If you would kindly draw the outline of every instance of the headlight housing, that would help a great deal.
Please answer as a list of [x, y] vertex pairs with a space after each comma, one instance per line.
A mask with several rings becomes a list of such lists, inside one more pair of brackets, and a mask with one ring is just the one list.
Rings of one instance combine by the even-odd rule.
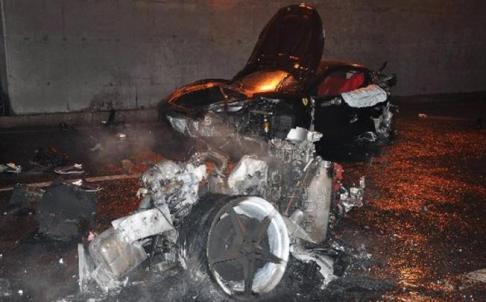
[[215, 103], [210, 105], [209, 107], [209, 111], [220, 113], [224, 112], [231, 113], [238, 112], [242, 110], [245, 106], [245, 101], [243, 100], [239, 100], [241, 101], [221, 102]]

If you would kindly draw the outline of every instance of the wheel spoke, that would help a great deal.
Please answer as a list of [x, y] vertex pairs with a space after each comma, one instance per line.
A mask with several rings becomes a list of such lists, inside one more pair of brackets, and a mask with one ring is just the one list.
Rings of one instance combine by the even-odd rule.
[[240, 258], [242, 259], [241, 263], [243, 267], [244, 279], [244, 294], [246, 295], [250, 295], [252, 294], [252, 290], [253, 282], [255, 275], [255, 259], [252, 257], [243, 257], [245, 258]]
[[216, 264], [222, 263], [230, 261], [237, 260], [240, 258], [241, 258], [241, 254], [234, 251], [228, 251], [223, 255], [210, 260], [210, 265], [213, 266]]
[[264, 217], [259, 223], [256, 228], [253, 235], [253, 239], [255, 243], [259, 244], [265, 236], [266, 233], [268, 229], [268, 227], [272, 219], [273, 218], [269, 215], [265, 217]]
[[258, 252], [256, 253], [256, 257], [261, 260], [270, 262], [274, 263], [278, 263], [277, 264], [282, 262], [282, 259], [276, 256], [270, 251], [266, 249], [258, 248]]
[[246, 230], [242, 222], [239, 218], [237, 213], [235, 212], [233, 208], [231, 208], [228, 212], [229, 215], [232, 223], [235, 230], [236, 241], [237, 245], [241, 244], [243, 242], [246, 232]]

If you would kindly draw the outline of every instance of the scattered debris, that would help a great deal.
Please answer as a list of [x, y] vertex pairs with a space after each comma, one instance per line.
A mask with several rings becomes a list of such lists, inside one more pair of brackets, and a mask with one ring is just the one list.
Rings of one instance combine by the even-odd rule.
[[95, 151], [99, 151], [103, 150], [103, 148], [101, 144], [102, 143], [96, 143], [91, 149], [90, 147], [90, 151], [95, 152]]
[[34, 165], [45, 168], [53, 168], [62, 166], [67, 164], [68, 160], [69, 159], [67, 155], [60, 152], [55, 148], [53, 146], [49, 146], [47, 149], [43, 148], [39, 148], [35, 150], [33, 159], [29, 162]]
[[[110, 228], [105, 231], [94, 238], [89, 245], [89, 258], [84, 254], [84, 250], [78, 247], [78, 252], [81, 252], [83, 256], [79, 257], [79, 267], [82, 268], [80, 279], [81, 291], [86, 289], [84, 285], [90, 279], [94, 279], [101, 289], [106, 292], [120, 287], [125, 282], [119, 280], [146, 259], [147, 255], [141, 244], [137, 241], [127, 242], [122, 234], [113, 228]], [[90, 263], [91, 259], [95, 265], [93, 270], [90, 270]]]
[[82, 174], [86, 171], [83, 170], [83, 165], [78, 163], [74, 163], [73, 165], [65, 166], [56, 168], [54, 171], [57, 174], [63, 175], [70, 174]]
[[118, 133], [116, 134], [117, 138], [121, 141], [124, 141], [127, 137], [128, 136], [124, 133]]
[[350, 187], [348, 190], [345, 186], [341, 186], [338, 192], [338, 197], [337, 206], [339, 214], [343, 215], [349, 212], [352, 208], [357, 207], [362, 207], [363, 205], [364, 190], [366, 185], [365, 182], [365, 178], [364, 176], [360, 178], [359, 187]]
[[50, 238], [58, 240], [69, 240], [81, 237], [85, 233], [87, 233], [90, 227], [94, 225], [95, 221], [96, 205], [96, 194], [80, 189], [76, 186], [56, 181], [48, 187], [37, 207], [37, 219], [39, 223], [39, 232]]
[[12, 163], [0, 164], [0, 173], [10, 173], [17, 174], [21, 173], [22, 169], [22, 167], [21, 166], [11, 162]]
[[378, 136], [373, 132], [369, 131], [367, 132], [365, 132], [357, 136], [355, 139], [356, 142], [375, 142], [378, 140]]
[[321, 289], [325, 288], [329, 283], [337, 278], [334, 274], [334, 261], [332, 257], [319, 253], [319, 250], [304, 249], [300, 245], [296, 244], [291, 246], [291, 252], [294, 257], [299, 260], [307, 263], [311, 261], [315, 262], [319, 267], [319, 273], [323, 279]]
[[71, 184], [77, 186], [83, 190], [87, 192], [97, 192], [102, 190], [102, 187], [97, 185], [92, 182], [88, 182], [85, 180], [81, 179], [77, 179], [77, 180], [70, 181]]
[[20, 184], [16, 184], [9, 200], [9, 206], [18, 209], [35, 209], [45, 192], [42, 188], [33, 187], [26, 185]]
[[163, 215], [162, 211], [157, 208], [152, 208], [152, 209], [141, 211], [129, 216], [117, 219], [111, 222], [113, 227], [127, 243], [131, 243], [135, 241], [174, 229], [170, 220]]
[[[141, 263], [148, 257], [139, 240], [158, 234], [160, 234], [174, 229], [169, 219], [165, 217], [161, 211], [155, 207], [151, 209], [140, 211], [132, 215], [112, 221], [113, 226], [99, 235], [92, 238], [87, 238], [90, 242], [89, 249], [89, 255], [85, 250], [82, 244], [78, 245], [79, 273], [79, 285], [82, 292], [89, 291], [89, 282], [92, 278], [99, 286], [105, 292], [119, 288], [122, 283], [121, 278]], [[88, 236], [92, 236], [91, 232]]]

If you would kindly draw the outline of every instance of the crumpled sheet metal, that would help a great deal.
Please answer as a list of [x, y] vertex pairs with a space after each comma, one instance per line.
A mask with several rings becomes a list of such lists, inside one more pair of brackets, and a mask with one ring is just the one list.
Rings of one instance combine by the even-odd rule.
[[132, 270], [143, 262], [148, 256], [141, 244], [141, 239], [175, 230], [171, 223], [158, 208], [147, 209], [134, 214], [112, 221], [113, 227], [106, 230], [94, 238], [89, 245], [89, 255], [85, 250], [82, 244], [78, 246], [79, 284], [81, 292], [87, 292], [89, 288], [88, 285], [90, 280], [94, 280], [103, 291], [106, 292], [119, 288], [124, 283], [120, 279], [125, 276]]
[[386, 101], [388, 96], [386, 91], [377, 85], [372, 83], [371, 85], [351, 91], [342, 93], [341, 95], [346, 104], [354, 108], [358, 108], [371, 107], [379, 103]]
[[[218, 175], [222, 176], [226, 170], [230, 160], [229, 156], [221, 151], [215, 150], [208, 146], [208, 150], [201, 152], [197, 152], [192, 155], [189, 161], [194, 165], [199, 167], [206, 164], [207, 160], [208, 161], [215, 163], [214, 170]], [[200, 179], [206, 178], [207, 175], [201, 175]]]
[[305, 249], [298, 244], [293, 244], [290, 251], [295, 258], [305, 263], [314, 262], [319, 266], [319, 272], [323, 279], [321, 289], [324, 289], [329, 283], [338, 278], [334, 274], [334, 260], [329, 256], [321, 254], [315, 251], [309, 249]]
[[[106, 292], [118, 287], [120, 284], [119, 280], [145, 260], [148, 256], [139, 241], [127, 242], [124, 236], [111, 227], [102, 233], [95, 237], [89, 246], [89, 254], [95, 265], [94, 270], [90, 273], [90, 277], [94, 279], [102, 290]], [[82, 274], [87, 274], [84, 270]], [[80, 267], [82, 266], [80, 262]]]
[[[175, 213], [182, 215], [186, 213], [179, 210], [183, 210], [190, 211], [190, 207], [197, 202], [199, 195], [199, 183], [207, 177], [206, 165], [200, 165], [196, 166], [191, 163], [179, 163], [169, 160], [164, 160], [153, 166], [141, 176], [141, 181], [144, 189], [138, 191], [149, 197], [144, 200], [142, 207], [150, 207], [151, 203], [162, 211], [166, 216]], [[181, 217], [171, 217], [172, 221]]]
[[365, 176], [361, 177], [359, 182], [359, 186], [351, 187], [348, 189], [344, 187], [341, 187], [339, 195], [339, 199], [337, 204], [339, 209], [342, 214], [349, 212], [352, 208], [357, 207], [363, 207], [364, 191], [366, 185], [365, 180]]
[[131, 243], [138, 240], [174, 229], [170, 220], [167, 219], [159, 209], [155, 208], [139, 212], [138, 212], [129, 216], [123, 217], [115, 220], [111, 223], [113, 227], [127, 243]]
[[245, 155], [240, 160], [227, 179], [227, 184], [232, 194], [237, 194], [252, 195], [260, 193], [264, 190], [263, 186], [267, 178], [268, 166], [267, 162], [254, 156]]
[[293, 142], [301, 142], [306, 141], [313, 142], [317, 142], [321, 139], [323, 135], [321, 133], [314, 131], [310, 131], [304, 128], [300, 127], [296, 127], [296, 128], [291, 129], [287, 135], [286, 139]]

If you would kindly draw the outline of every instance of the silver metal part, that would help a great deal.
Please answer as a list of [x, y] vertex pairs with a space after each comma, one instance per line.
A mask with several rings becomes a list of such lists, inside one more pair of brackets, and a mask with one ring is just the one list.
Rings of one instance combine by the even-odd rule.
[[286, 138], [288, 141], [297, 143], [300, 142], [307, 141], [311, 142], [315, 142], [319, 141], [322, 137], [322, 134], [318, 132], [314, 131], [310, 131], [304, 128], [298, 127], [297, 127], [290, 130]]
[[153, 208], [147, 210], [138, 212], [132, 215], [120, 218], [112, 221], [112, 226], [126, 242], [131, 243], [138, 240], [158, 234], [161, 234], [174, 228], [169, 220], [162, 213], [158, 208]]
[[348, 189], [344, 187], [341, 187], [337, 202], [337, 206], [341, 213], [341, 214], [345, 214], [355, 207], [359, 207], [363, 206], [364, 193], [365, 185], [366, 187], [365, 181], [365, 177], [361, 177], [359, 182], [359, 186], [355, 187], [351, 187]]
[[136, 241], [130, 243], [126, 241], [120, 233], [116, 232], [112, 227], [95, 237], [89, 246], [89, 253], [96, 266], [95, 270], [91, 274], [92, 277], [105, 292], [118, 286], [118, 280], [140, 264], [148, 257], [140, 243]]
[[207, 177], [206, 165], [195, 165], [191, 162], [185, 163], [178, 163], [168, 160], [164, 160], [155, 165], [142, 175], [141, 180], [144, 190], [142, 190], [148, 198], [149, 201], [145, 200], [144, 205], [148, 203], [162, 211], [166, 217], [170, 217], [171, 223], [177, 223], [189, 213], [192, 207], [197, 201], [199, 197], [199, 183]]
[[384, 108], [383, 106], [383, 110], [381, 115], [377, 118], [373, 119], [374, 125], [375, 127], [375, 131], [379, 138], [388, 138], [390, 135], [392, 131], [392, 122], [393, 114], [391, 110], [392, 105], [388, 102]]
[[[268, 144], [268, 152], [265, 156], [247, 155], [243, 156], [227, 179], [227, 183], [230, 193], [234, 195], [254, 195], [261, 196], [275, 205], [283, 215], [289, 215], [298, 209], [302, 211], [302, 223], [293, 225], [291, 230], [298, 230], [297, 225], [301, 231], [295, 232], [299, 238], [316, 243], [322, 242], [326, 237], [329, 213], [332, 196], [332, 176], [333, 166], [331, 162], [323, 161], [320, 157], [316, 156], [314, 142], [320, 139], [320, 133], [307, 130], [303, 128], [298, 127], [293, 129], [288, 133], [287, 140], [273, 139]], [[302, 235], [302, 230], [307, 233]]]
[[78, 244], [78, 267], [79, 277], [78, 281], [80, 292], [84, 293], [89, 291], [89, 283], [92, 278], [91, 275], [94, 269], [94, 264], [92, 260], [82, 244]]
[[229, 176], [227, 180], [227, 183], [231, 193], [237, 195], [259, 195], [265, 190], [264, 186], [267, 179], [268, 166], [267, 162], [254, 156], [245, 155], [238, 163]]
[[[290, 218], [283, 216], [284, 221], [285, 221], [288, 232], [290, 237], [294, 239], [295, 238], [301, 239], [308, 242], [316, 243], [309, 235], [301, 226], [301, 222], [298, 222], [292, 219], [292, 217]], [[296, 210], [296, 212], [300, 212], [302, 216], [300, 219], [301, 220], [303, 219], [303, 212], [299, 210]]]
[[379, 103], [385, 102], [388, 97], [387, 92], [379, 86], [375, 84], [372, 84], [365, 87], [354, 90], [347, 92], [342, 93], [341, 95], [343, 99], [347, 105], [354, 108], [358, 108], [371, 107]]
[[306, 189], [307, 193], [302, 206], [303, 213], [304, 212], [302, 225], [304, 229], [308, 234], [312, 241], [318, 243], [324, 241], [326, 238], [328, 226], [328, 220], [330, 211], [332, 196], [332, 185], [333, 181], [332, 176], [332, 165], [326, 161], [319, 161], [318, 165], [316, 166], [314, 174], [309, 184]]
[[236, 132], [233, 125], [230, 123], [225, 122], [221, 116], [217, 114], [210, 111], [203, 118], [199, 119], [194, 119], [182, 116], [172, 116], [168, 115], [167, 118], [172, 127], [178, 132], [187, 136], [192, 137], [206, 138], [209, 137], [223, 137], [230, 136]]
[[344, 100], [340, 97], [336, 97], [326, 101], [322, 101], [319, 106], [322, 108], [325, 107], [341, 105], [343, 101]]

